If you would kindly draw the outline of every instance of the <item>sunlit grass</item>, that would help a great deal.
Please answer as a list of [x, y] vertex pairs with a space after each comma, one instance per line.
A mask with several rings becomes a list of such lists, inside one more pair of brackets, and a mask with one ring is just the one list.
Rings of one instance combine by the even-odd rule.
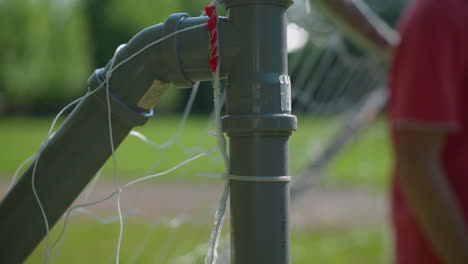
[[[292, 232], [292, 244], [291, 249], [292, 263], [299, 264], [309, 264], [313, 263], [328, 264], [365, 264], [369, 263], [382, 264], [390, 263], [391, 250], [388, 235], [384, 229], [376, 227], [339, 230], [298, 230]], [[207, 248], [211, 227], [207, 225], [199, 225], [192, 223], [183, 224], [171, 229], [168, 224], [153, 225], [139, 220], [132, 220], [126, 223], [120, 261], [122, 263], [160, 263], [183, 264], [202, 264]], [[71, 264], [92, 263], [115, 263], [115, 253], [119, 227], [117, 222], [105, 225], [88, 219], [81, 218], [73, 221], [68, 230], [63, 244], [58, 249], [54, 263], [67, 263]], [[41, 263], [44, 258], [44, 243], [42, 243], [30, 257], [26, 263]]]
[[[189, 118], [176, 143], [165, 149], [156, 149], [146, 144], [136, 137], [130, 136], [124, 141], [116, 153], [119, 178], [130, 179], [140, 177], [152, 172], [157, 173], [168, 169], [172, 167], [186, 159], [216, 146], [215, 138], [207, 133], [214, 130], [213, 125], [206, 116], [195, 116]], [[390, 164], [388, 140], [385, 123], [381, 120], [360, 136], [347, 148], [338, 157], [331, 165], [326, 181], [330, 183], [360, 185], [381, 188], [386, 184]], [[20, 118], [0, 119], [0, 178], [7, 179], [12, 176], [19, 164], [38, 149], [41, 143], [45, 138], [52, 118], [26, 119]], [[293, 176], [300, 172], [303, 167], [319, 154], [330, 138], [336, 133], [337, 123], [335, 119], [300, 116], [298, 130], [293, 132], [290, 142], [290, 153], [291, 171]], [[220, 155], [216, 153], [212, 153], [185, 166], [159, 179], [163, 181], [177, 181], [183, 179], [187, 181], [200, 181], [199, 177], [193, 176], [197, 173], [219, 173], [223, 171]], [[178, 129], [180, 116], [161, 117], [157, 115], [148, 125], [134, 128], [156, 143], [164, 143], [174, 137]], [[104, 168], [104, 177], [109, 179], [112, 175], [112, 162], [108, 161]]]
[[[174, 229], [165, 224], [156, 225], [153, 233], [151, 224], [140, 219], [131, 219], [126, 222], [121, 254], [121, 263], [154, 263], [158, 261], [175, 264], [194, 263], [203, 263], [211, 227], [209, 222], [184, 224]], [[315, 263], [325, 264], [346, 263], [388, 263], [390, 252], [388, 237], [383, 229], [375, 227], [361, 227], [341, 230], [292, 230], [292, 263], [298, 264]], [[116, 152], [119, 176], [127, 180], [146, 175], [151, 167], [155, 167], [154, 171], [159, 172], [169, 168], [191, 156], [215, 146], [214, 137], [208, 134], [208, 130], [214, 130], [212, 124], [208, 123], [206, 116], [194, 116], [189, 119], [180, 137], [183, 148], [176, 144], [166, 150], [159, 150], [151, 147], [134, 137], [129, 137]], [[328, 184], [353, 185], [363, 185], [379, 189], [386, 187], [388, 169], [390, 165], [388, 139], [384, 120], [380, 120], [367, 131], [358, 137], [332, 164], [325, 179]], [[83, 216], [73, 220], [67, 231], [67, 235], [54, 263], [114, 263], [119, 225], [115, 223], [104, 225]], [[11, 118], [0, 120], [0, 177], [5, 180], [10, 177], [19, 164], [36, 150], [46, 135], [51, 118], [29, 119]], [[319, 153], [336, 131], [337, 120], [304, 116], [299, 118], [299, 128], [290, 139], [291, 166], [293, 175]], [[157, 180], [168, 181], [211, 181], [192, 175], [202, 172], [222, 172], [222, 166], [218, 153], [213, 153]], [[162, 143], [174, 136], [177, 131], [180, 117], [157, 117], [147, 125], [136, 129], [154, 141]], [[44, 255], [43, 243], [29, 259], [26, 263], [42, 263]], [[112, 164], [108, 162], [104, 170], [104, 178], [110, 179], [112, 172]], [[60, 225], [56, 225], [52, 238], [56, 237]], [[148, 236], [148, 241], [144, 243], [145, 247], [141, 248], [140, 244]], [[178, 259], [174, 256], [186, 256]]]
[[327, 181], [333, 183], [337, 183], [345, 185], [363, 185], [369, 187], [380, 189], [386, 188], [388, 184], [389, 174], [392, 162], [388, 131], [387, 125], [384, 120], [380, 120], [371, 127], [371, 128], [360, 135], [344, 151], [340, 153], [332, 165], [327, 176]]

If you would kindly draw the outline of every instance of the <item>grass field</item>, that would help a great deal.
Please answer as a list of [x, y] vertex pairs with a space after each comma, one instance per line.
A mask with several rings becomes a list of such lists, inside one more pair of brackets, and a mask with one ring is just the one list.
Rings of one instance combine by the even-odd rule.
[[[294, 264], [316, 263], [321, 264], [359, 264], [388, 263], [390, 252], [387, 233], [381, 228], [372, 226], [338, 230], [332, 229], [293, 230], [292, 239], [292, 256]], [[183, 225], [173, 231], [166, 225], [159, 226], [146, 243], [146, 247], [135, 253], [145, 236], [151, 229], [151, 225], [141, 220], [126, 221], [121, 258], [121, 263], [170, 263], [174, 264], [201, 263], [205, 252], [211, 226], [205, 223], [201, 226]], [[325, 180], [329, 184], [336, 184], [344, 186], [363, 186], [381, 191], [386, 185], [390, 159], [385, 122], [381, 119], [348, 147], [333, 163]], [[212, 127], [203, 115], [189, 119], [180, 138], [183, 148], [175, 145], [166, 150], [156, 150], [134, 137], [129, 137], [117, 152], [119, 177], [126, 180], [146, 175], [150, 167], [155, 167], [155, 172], [163, 171], [191, 156], [215, 146], [215, 139], [207, 133]], [[80, 215], [80, 219], [75, 219], [68, 230], [66, 238], [55, 263], [112, 263], [118, 236], [118, 223], [103, 225]], [[29, 119], [0, 119], [0, 180], [6, 183], [21, 162], [36, 150], [46, 135], [51, 118]], [[299, 117], [299, 128], [291, 138], [291, 165], [294, 176], [326, 143], [336, 130], [336, 120], [321, 118]], [[223, 171], [218, 153], [213, 153], [155, 181], [210, 182], [193, 174], [203, 172], [210, 173]], [[147, 126], [135, 129], [143, 133], [152, 140], [159, 143], [169, 140], [177, 130], [179, 117], [154, 118]], [[33, 255], [28, 259], [27, 263], [42, 263], [44, 252], [40, 246]], [[103, 175], [104, 179], [111, 179], [112, 165], [108, 162], [105, 167]], [[191, 253], [184, 258], [173, 259], [175, 255], [185, 255]]]
[[[374, 227], [368, 228], [357, 228], [350, 230], [337, 230], [293, 231], [291, 252], [293, 264], [383, 264], [390, 263], [391, 251], [387, 235], [383, 229]], [[187, 225], [172, 229], [165, 225], [158, 226], [148, 235], [152, 228], [150, 224], [130, 221], [126, 226], [121, 252], [121, 263], [146, 263], [195, 264], [204, 263], [203, 259], [206, 254], [210, 231], [210, 226], [193, 226]], [[115, 250], [117, 241], [118, 223], [106, 225], [99, 225], [89, 220], [80, 220], [70, 226], [65, 240], [54, 263], [80, 264], [85, 263], [115, 263]], [[41, 263], [44, 256], [43, 243], [27, 261], [28, 264]]]
[[[159, 150], [147, 145], [135, 137], [129, 136], [116, 152], [117, 157], [119, 178], [130, 179], [146, 175], [152, 167], [156, 173], [172, 167], [185, 159], [208, 149], [215, 147], [215, 139], [207, 133], [212, 127], [204, 116], [197, 116], [189, 119], [180, 137], [180, 141], [184, 148], [176, 144], [167, 149]], [[379, 189], [385, 186], [390, 163], [385, 122], [380, 121], [349, 146], [332, 164], [327, 182], [348, 185], [365, 185]], [[0, 153], [0, 179], [7, 179], [11, 177], [20, 163], [36, 151], [47, 134], [51, 118], [31, 119], [0, 119], [0, 145], [2, 149]], [[314, 118], [308, 117], [299, 117], [299, 128], [290, 139], [291, 169], [293, 176], [299, 172], [321, 149], [336, 130], [336, 120]], [[194, 177], [195, 173], [223, 172], [220, 155], [213, 153], [157, 180], [167, 181], [178, 180], [183, 177], [185, 181], [199, 181], [199, 177]], [[179, 121], [179, 117], [156, 118], [144, 127], [135, 128], [153, 141], [163, 143], [171, 138], [177, 130]], [[112, 165], [109, 161], [104, 168], [104, 177], [111, 177], [112, 171]]]

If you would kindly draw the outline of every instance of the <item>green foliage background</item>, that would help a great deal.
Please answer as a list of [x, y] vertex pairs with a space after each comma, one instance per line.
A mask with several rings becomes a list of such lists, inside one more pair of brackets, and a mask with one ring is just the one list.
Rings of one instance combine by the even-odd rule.
[[[164, 22], [169, 14], [177, 12], [186, 12], [197, 16], [206, 2], [202, 1], [184, 1], [180, 0], [162, 1], [140, 0], [135, 1], [117, 0], [76, 0], [2, 0], [0, 6], [0, 115], [11, 114], [51, 114], [59, 110], [66, 102], [86, 92], [86, 82], [93, 69], [103, 67], [112, 55], [118, 45], [126, 42], [140, 30], [151, 25]], [[166, 96], [166, 108], [174, 108], [179, 105], [170, 102], [182, 98], [181, 92]]]
[[48, 0], [39, 1], [17, 0], [7, 0], [0, 3], [0, 97], [4, 97], [3, 101], [7, 103], [7, 110], [27, 112], [32, 111], [35, 107], [35, 101], [48, 102], [43, 105], [45, 109], [52, 107], [59, 100], [68, 99], [87, 89], [83, 86], [92, 63], [92, 59], [89, 54], [91, 47], [87, 33], [88, 29], [87, 19], [82, 7], [76, 3], [73, 8]]
[[[182, 0], [137, 0], [133, 1], [123, 0], [1, 0], [0, 5], [0, 116], [12, 114], [54, 114], [69, 101], [84, 93], [87, 89], [86, 82], [93, 70], [104, 66], [112, 56], [115, 50], [120, 44], [125, 43], [135, 34], [146, 27], [163, 22], [170, 13], [185, 12], [193, 16], [199, 15], [209, 0], [186, 1]], [[179, 112], [185, 104], [190, 89], [170, 89], [158, 107], [159, 111], [168, 112]], [[385, 4], [376, 0], [367, 0], [370, 6], [391, 24], [394, 24], [403, 4], [407, 0], [396, 0], [391, 3]], [[212, 94], [206, 83], [200, 90], [194, 106], [196, 112], [209, 112], [211, 108]], [[293, 81], [295, 73], [291, 73]], [[314, 75], [312, 68], [310, 76]], [[328, 90], [329, 86], [322, 89]]]

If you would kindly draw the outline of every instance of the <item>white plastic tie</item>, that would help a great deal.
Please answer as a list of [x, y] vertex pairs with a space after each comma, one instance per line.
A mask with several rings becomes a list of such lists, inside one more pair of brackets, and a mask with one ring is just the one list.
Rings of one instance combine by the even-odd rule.
[[231, 174], [226, 176], [227, 179], [232, 180], [238, 181], [255, 182], [290, 182], [291, 180], [291, 176], [247, 176], [235, 175]]

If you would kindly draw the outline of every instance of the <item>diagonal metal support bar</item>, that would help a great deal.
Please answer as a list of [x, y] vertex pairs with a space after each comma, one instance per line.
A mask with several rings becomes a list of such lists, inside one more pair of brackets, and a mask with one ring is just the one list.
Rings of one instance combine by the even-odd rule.
[[[212, 79], [212, 75], [207, 62], [209, 58], [208, 41], [208, 33], [206, 29], [207, 17], [197, 17], [191, 18], [186, 14], [173, 14], [167, 19], [166, 23], [149, 27], [138, 34], [125, 45], [118, 49], [115, 56], [105, 68], [96, 70], [89, 80], [89, 84], [92, 94], [83, 99], [62, 125], [52, 136], [38, 158], [36, 170], [33, 163], [24, 173], [20, 179], [0, 203], [0, 256], [2, 264], [10, 264], [23, 263], [46, 234], [46, 223], [32, 189], [33, 183], [43, 207], [50, 229], [54, 225], [111, 155], [107, 106], [108, 94], [112, 111], [112, 128], [113, 141], [116, 148], [125, 139], [133, 127], [145, 124], [153, 115], [152, 109], [171, 82], [177, 87], [191, 87], [195, 81]], [[230, 60], [235, 54], [235, 42], [227, 39], [230, 35], [230, 26], [225, 19], [221, 19], [219, 32], [223, 49], [221, 52], [223, 56], [222, 75], [225, 76]], [[106, 76], [110, 76], [108, 93], [104, 84]]]
[[[97, 70], [88, 81], [93, 94], [84, 98], [48, 142], [37, 161], [37, 168], [30, 166], [12, 189], [0, 203], [0, 254], [3, 263], [23, 263], [46, 234], [45, 222], [32, 190], [33, 183], [44, 208], [48, 223], [51, 229], [111, 154], [108, 120], [107, 103], [109, 98], [112, 111], [112, 133], [115, 148], [124, 140], [134, 126], [144, 125], [153, 114], [152, 109], [171, 81], [176, 87], [190, 87], [194, 81], [212, 79], [209, 64], [208, 33], [205, 26], [207, 17], [190, 18], [185, 14], [175, 14], [170, 16], [166, 22], [143, 30], [117, 51], [115, 56], [105, 68]], [[228, 78], [226, 114], [223, 118], [223, 127], [230, 137], [231, 176], [232, 264], [290, 264], [289, 205], [289, 164], [288, 141], [291, 133], [297, 126], [296, 116], [291, 115], [290, 81], [287, 71], [286, 26], [286, 11], [292, 0], [227, 0], [223, 2], [229, 13], [228, 19], [221, 18], [219, 28], [221, 75]], [[109, 91], [104, 84], [108, 78]]]

